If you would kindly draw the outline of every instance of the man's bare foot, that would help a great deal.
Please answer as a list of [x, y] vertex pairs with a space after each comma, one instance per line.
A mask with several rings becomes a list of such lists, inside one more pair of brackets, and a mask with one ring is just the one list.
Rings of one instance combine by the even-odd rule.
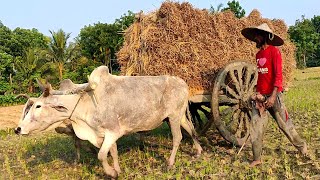
[[308, 152], [306, 143], [304, 143], [304, 146], [299, 148], [299, 151], [301, 155], [306, 156], [308, 155]]
[[255, 160], [251, 162], [249, 166], [252, 167], [254, 167], [260, 164], [262, 164], [262, 161], [260, 160]]

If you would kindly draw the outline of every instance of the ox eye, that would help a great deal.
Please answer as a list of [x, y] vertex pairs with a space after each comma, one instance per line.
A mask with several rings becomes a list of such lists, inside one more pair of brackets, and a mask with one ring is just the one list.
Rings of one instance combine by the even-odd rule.
[[42, 105], [37, 105], [36, 108], [40, 108], [41, 106]]

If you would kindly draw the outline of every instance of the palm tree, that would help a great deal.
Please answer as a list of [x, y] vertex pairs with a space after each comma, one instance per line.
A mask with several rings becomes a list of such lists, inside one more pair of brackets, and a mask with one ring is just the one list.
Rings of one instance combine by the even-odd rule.
[[34, 48], [30, 48], [25, 51], [23, 56], [19, 56], [15, 58], [14, 66], [17, 74], [17, 78], [25, 83], [22, 83], [28, 87], [28, 92], [34, 92], [34, 84], [33, 82], [34, 78], [39, 77], [42, 70], [45, 66], [46, 62], [44, 58], [45, 54], [45, 51], [41, 49]]
[[71, 46], [68, 47], [67, 45], [67, 41], [70, 37], [70, 34], [72, 33], [66, 33], [61, 29], [60, 28], [57, 32], [51, 31], [49, 31], [51, 34], [52, 35], [50, 44], [49, 45], [48, 55], [52, 62], [54, 62], [58, 68], [59, 74], [59, 80], [62, 80], [63, 76], [64, 67], [65, 63], [69, 61], [71, 56], [72, 56], [74, 48]]

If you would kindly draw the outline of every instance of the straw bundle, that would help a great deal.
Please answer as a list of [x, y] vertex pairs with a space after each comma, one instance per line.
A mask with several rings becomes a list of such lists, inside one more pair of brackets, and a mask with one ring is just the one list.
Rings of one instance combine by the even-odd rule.
[[241, 35], [241, 30], [246, 27], [256, 26], [266, 22], [274, 32], [284, 39], [285, 43], [280, 49], [282, 53], [283, 61], [285, 86], [290, 82], [295, 64], [294, 54], [295, 46], [289, 40], [287, 36], [287, 27], [283, 20], [273, 20], [262, 18], [258, 10], [254, 10], [246, 17], [240, 19], [236, 18], [232, 12], [228, 11], [215, 14], [211, 14], [206, 10], [197, 9], [187, 2], [181, 3], [167, 1], [162, 4], [160, 8], [155, 12], [145, 15], [141, 13], [137, 16], [135, 23], [130, 26], [126, 31], [124, 44], [118, 53], [118, 61], [121, 66], [121, 73], [124, 75], [162, 75], [166, 74], [180, 77], [186, 81], [190, 88], [191, 93], [199, 91], [211, 91], [213, 81], [219, 70], [232, 61], [240, 60], [244, 60], [255, 64], [255, 54], [258, 51], [254, 43], [247, 40]]

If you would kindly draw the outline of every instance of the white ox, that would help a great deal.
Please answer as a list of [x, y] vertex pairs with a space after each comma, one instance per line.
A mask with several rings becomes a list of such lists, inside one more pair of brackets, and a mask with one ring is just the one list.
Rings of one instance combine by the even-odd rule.
[[[71, 90], [61, 91], [52, 90], [51, 85], [41, 85], [43, 93], [39, 98], [34, 99], [33, 104], [21, 120], [18, 126], [14, 131], [18, 134], [28, 134], [32, 132], [37, 132], [58, 127], [65, 119], [70, 119], [75, 133], [79, 139], [90, 141], [95, 146], [99, 148], [98, 159], [102, 162], [105, 173], [115, 179], [121, 171], [118, 162], [116, 142], [122, 136], [128, 134], [143, 131], [148, 131], [156, 128], [162, 124], [164, 120], [168, 119], [170, 126], [173, 139], [173, 148], [168, 163], [169, 167], [172, 167], [175, 161], [175, 157], [182, 137], [181, 130], [181, 125], [188, 133], [192, 138], [196, 147], [198, 157], [201, 153], [202, 149], [196, 137], [193, 125], [186, 117], [186, 112], [188, 104], [188, 86], [183, 80], [177, 77], [169, 76], [116, 76], [109, 74], [107, 66], [100, 66], [93, 71], [89, 78], [89, 83], [84, 84]], [[110, 166], [107, 161], [107, 155], [109, 150], [114, 161], [114, 167]]]

